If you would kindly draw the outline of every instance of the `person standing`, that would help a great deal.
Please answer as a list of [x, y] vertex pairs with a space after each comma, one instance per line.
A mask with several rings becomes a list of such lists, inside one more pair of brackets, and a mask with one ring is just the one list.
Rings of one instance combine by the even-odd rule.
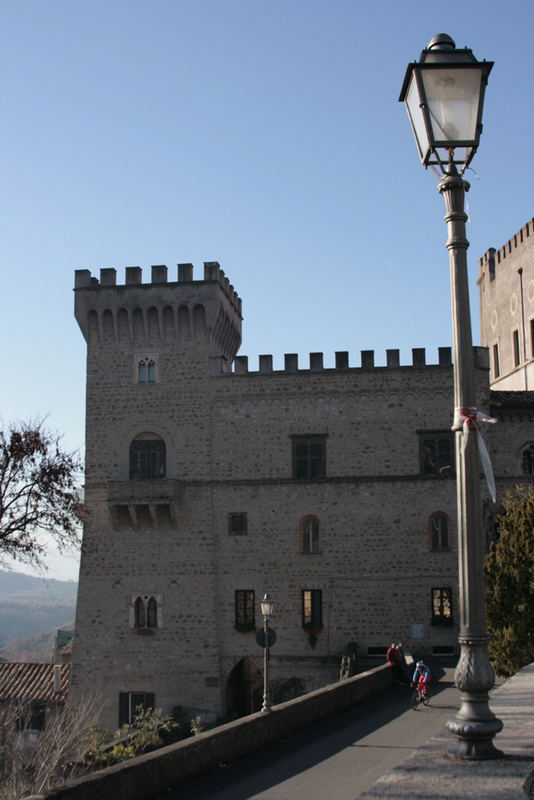
[[402, 639], [397, 643], [396, 647], [400, 662], [400, 668], [403, 680], [408, 683], [410, 678], [410, 671], [407, 664], [404, 652], [404, 643]]
[[401, 667], [399, 654], [396, 647], [396, 643], [392, 643], [390, 647], [387, 652], [386, 657], [387, 662], [391, 665], [393, 672], [393, 678], [398, 685], [402, 685], [401, 676]]

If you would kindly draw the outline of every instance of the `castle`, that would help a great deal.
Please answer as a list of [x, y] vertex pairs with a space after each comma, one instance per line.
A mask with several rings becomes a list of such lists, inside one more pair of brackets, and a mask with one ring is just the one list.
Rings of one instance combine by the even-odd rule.
[[[375, 367], [373, 351], [362, 351], [360, 365], [351, 365], [348, 352], [336, 352], [335, 368], [324, 369], [322, 353], [311, 353], [308, 366], [299, 365], [297, 355], [286, 354], [284, 370], [273, 370], [272, 356], [260, 354], [258, 370], [250, 370], [247, 357], [236, 356], [241, 342], [242, 302], [218, 263], [208, 262], [201, 279], [195, 279], [192, 264], [178, 264], [177, 281], [169, 280], [166, 266], [152, 266], [151, 281], [143, 283], [140, 267], [126, 267], [125, 284], [118, 284], [115, 269], [102, 269], [98, 279], [87, 269], [75, 272], [75, 315], [87, 343], [85, 519], [71, 685], [73, 695], [98, 691], [106, 702], [101, 722], [112, 728], [130, 719], [136, 706], [159, 706], [168, 714], [178, 705], [208, 721], [257, 711], [261, 707], [263, 654], [255, 635], [262, 622], [258, 604], [266, 591], [274, 598], [276, 643], [271, 650], [270, 669], [273, 691], [297, 683], [306, 692], [338, 679], [342, 654], [357, 649], [358, 658], [383, 657], [390, 642], [403, 637], [413, 651], [436, 655], [457, 653], [458, 583], [454, 439], [452, 434], [453, 378], [450, 348], [440, 348], [438, 364], [426, 364], [425, 350], [415, 349], [411, 365], [400, 365], [398, 350], [388, 350], [386, 367]], [[524, 452], [532, 438], [531, 398], [523, 392], [490, 392], [488, 350], [474, 347], [478, 408], [500, 418], [486, 433], [499, 492], [525, 477]], [[484, 508], [488, 536], [494, 508], [483, 486]], [[534, 317], [534, 295], [525, 299]]]

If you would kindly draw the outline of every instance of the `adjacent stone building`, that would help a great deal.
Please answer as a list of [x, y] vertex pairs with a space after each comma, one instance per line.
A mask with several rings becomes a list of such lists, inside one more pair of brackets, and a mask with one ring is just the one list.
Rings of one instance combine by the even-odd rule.
[[[87, 343], [86, 507], [71, 685], [74, 695], [97, 691], [107, 701], [102, 721], [111, 727], [130, 719], [136, 705], [155, 705], [170, 713], [178, 705], [209, 720], [248, 713], [261, 707], [263, 655], [255, 636], [262, 624], [259, 602], [267, 590], [276, 602], [272, 626], [278, 639], [271, 651], [270, 670], [274, 698], [293, 687], [309, 690], [338, 679], [342, 654], [356, 648], [359, 660], [383, 656], [390, 642], [402, 637], [413, 652], [438, 655], [456, 653], [458, 599], [455, 466], [453, 433], [453, 377], [450, 348], [439, 349], [439, 364], [426, 364], [424, 350], [414, 350], [411, 365], [400, 365], [398, 350], [387, 351], [387, 367], [375, 367], [373, 351], [362, 351], [360, 365], [352, 365], [347, 352], [336, 352], [335, 369], [324, 368], [322, 353], [311, 353], [309, 363], [301, 366], [296, 355], [286, 355], [284, 370], [274, 370], [272, 356], [261, 354], [257, 371], [237, 354], [241, 339], [242, 303], [218, 263], [205, 263], [202, 279], [195, 279], [192, 264], [179, 264], [177, 280], [169, 281], [166, 266], [152, 267], [151, 282], [142, 282], [141, 268], [127, 268], [125, 283], [119, 286], [115, 269], [101, 270], [99, 280], [86, 269], [76, 272], [75, 315]], [[498, 412], [501, 421], [486, 432], [500, 490], [522, 478], [524, 444], [531, 439], [531, 397], [489, 391], [487, 349], [474, 348], [479, 409]], [[494, 510], [484, 486], [484, 507], [488, 533]]]
[[481, 333], [481, 344], [490, 349], [491, 367], [490, 379], [492, 388], [497, 390], [534, 391], [534, 219], [531, 219], [499, 249], [489, 248], [479, 261], [479, 286]]

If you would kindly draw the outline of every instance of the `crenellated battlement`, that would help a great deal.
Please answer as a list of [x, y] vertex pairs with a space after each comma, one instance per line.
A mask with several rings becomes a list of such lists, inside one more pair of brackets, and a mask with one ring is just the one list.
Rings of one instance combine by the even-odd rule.
[[75, 270], [75, 291], [86, 289], [103, 289], [111, 287], [141, 287], [145, 289], [167, 285], [173, 286], [194, 283], [198, 284], [216, 282], [221, 286], [237, 311], [242, 316], [242, 302], [230, 281], [218, 262], [204, 262], [204, 276], [202, 280], [193, 281], [194, 265], [190, 263], [182, 263], [177, 265], [177, 282], [168, 282], [168, 269], [166, 265], [151, 265], [151, 282], [143, 283], [142, 278], [143, 271], [141, 267], [135, 266], [125, 268], [125, 284], [117, 284], [117, 270], [113, 268], [100, 268], [100, 279], [93, 277], [89, 269], [81, 269]]
[[517, 249], [527, 242], [530, 237], [534, 235], [534, 217], [523, 226], [503, 245], [498, 249], [490, 247], [479, 260], [479, 284], [487, 273], [490, 281], [495, 279], [496, 264], [499, 264], [514, 253]]
[[[244, 375], [273, 374], [279, 375], [284, 374], [330, 372], [335, 371], [342, 372], [350, 370], [389, 370], [401, 368], [450, 368], [452, 364], [451, 347], [440, 347], [438, 351], [439, 364], [426, 364], [426, 348], [412, 348], [412, 364], [400, 365], [400, 351], [396, 349], [386, 350], [386, 366], [375, 366], [374, 350], [364, 350], [360, 352], [360, 366], [353, 366], [349, 365], [349, 353], [345, 351], [339, 351], [335, 353], [335, 368], [325, 368], [323, 364], [323, 352], [309, 353], [309, 366], [300, 368], [298, 361], [298, 354], [284, 354], [284, 370], [273, 370], [273, 355], [259, 355], [259, 370], [250, 372], [248, 364], [248, 356], [237, 356], [234, 361], [234, 370], [229, 369], [228, 363], [219, 358], [211, 358], [210, 363], [210, 373], [214, 376], [223, 374]], [[476, 369], [489, 370], [489, 355], [486, 347], [473, 346], [474, 365]]]
[[167, 265], [155, 265], [151, 267], [151, 283], [142, 283], [142, 267], [125, 267], [125, 284], [117, 284], [117, 270], [113, 268], [101, 268], [99, 278], [93, 277], [89, 269], [75, 270], [75, 316], [87, 342], [95, 345], [123, 341], [132, 343], [147, 344], [165, 340], [207, 339], [210, 343], [212, 355], [220, 355], [225, 359], [232, 359], [238, 350], [241, 342], [242, 302], [218, 262], [204, 262], [204, 279], [195, 281], [193, 277], [194, 267], [189, 263], [178, 264], [177, 281], [169, 283]]

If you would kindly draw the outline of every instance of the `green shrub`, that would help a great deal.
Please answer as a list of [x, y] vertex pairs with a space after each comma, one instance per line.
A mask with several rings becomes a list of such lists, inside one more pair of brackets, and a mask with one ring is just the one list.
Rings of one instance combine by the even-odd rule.
[[169, 716], [164, 715], [161, 709], [144, 709], [140, 706], [136, 709], [134, 718], [132, 723], [123, 725], [115, 734], [116, 739], [122, 739], [112, 746], [109, 742], [110, 735], [105, 736], [101, 729], [96, 727], [92, 730], [83, 755], [83, 763], [98, 768], [117, 763], [154, 750], [183, 738], [183, 726]]
[[192, 735], [197, 735], [205, 731], [206, 727], [202, 722], [200, 716], [197, 716], [192, 719], [190, 724], [190, 728]]
[[276, 679], [269, 682], [269, 686], [272, 703], [276, 705], [301, 696], [305, 691], [304, 683], [299, 677], [292, 677], [287, 679]]
[[490, 638], [489, 655], [497, 674], [507, 677], [514, 674], [522, 667], [534, 660], [534, 489], [530, 486], [518, 487], [513, 491], [506, 492], [502, 497], [503, 513], [496, 517], [496, 540], [491, 543], [490, 551], [485, 562], [487, 627]]

